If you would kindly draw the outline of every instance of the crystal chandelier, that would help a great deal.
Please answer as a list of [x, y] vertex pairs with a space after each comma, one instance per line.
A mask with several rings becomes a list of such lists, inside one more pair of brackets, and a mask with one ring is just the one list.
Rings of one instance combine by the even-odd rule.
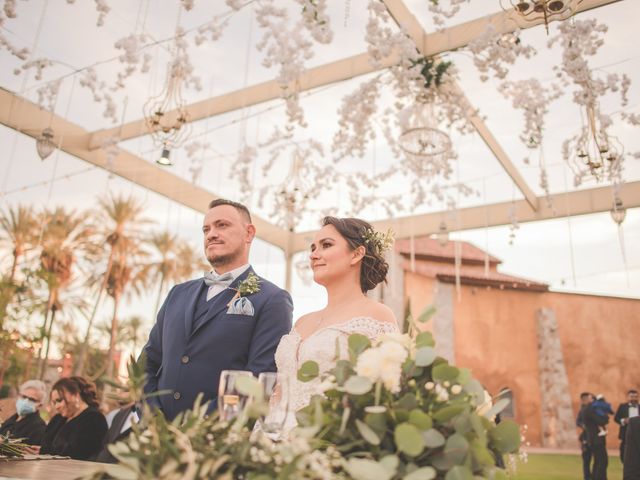
[[37, 152], [41, 159], [44, 160], [51, 155], [56, 146], [53, 140], [54, 136], [54, 131], [50, 128], [45, 128], [42, 132], [40, 136], [36, 140], [36, 146]]
[[447, 174], [450, 170], [449, 161], [452, 157], [452, 146], [450, 138], [447, 134], [436, 128], [431, 104], [419, 100], [411, 107], [402, 111], [399, 120], [401, 128], [401, 134], [398, 140], [398, 145], [405, 154], [406, 161], [410, 169], [418, 175], [430, 175], [440, 173]]
[[163, 150], [161, 158], [165, 160], [156, 162], [162, 165], [171, 165], [168, 152], [172, 149], [180, 147], [187, 139], [190, 133], [189, 116], [183, 96], [183, 92], [188, 76], [191, 70], [186, 57], [185, 48], [181, 42], [177, 41], [173, 58], [168, 64], [166, 81], [160, 94], [149, 99], [144, 106], [144, 114], [147, 127], [155, 145]]
[[563, 148], [565, 149], [564, 155], [575, 176], [576, 185], [580, 184], [583, 178], [592, 177], [599, 183], [604, 177], [612, 181], [620, 180], [624, 150], [622, 145], [616, 137], [609, 135], [595, 107], [591, 105], [586, 108], [586, 124], [582, 128], [579, 135], [568, 141]]
[[564, 20], [572, 16], [576, 8], [584, 0], [500, 0], [501, 5], [504, 10], [511, 8], [527, 22], [533, 22], [543, 18], [548, 34], [548, 25], [550, 21], [557, 20]]

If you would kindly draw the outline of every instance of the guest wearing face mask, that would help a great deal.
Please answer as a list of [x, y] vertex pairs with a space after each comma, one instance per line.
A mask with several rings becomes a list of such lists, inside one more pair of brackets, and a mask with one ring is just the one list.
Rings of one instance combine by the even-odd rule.
[[28, 380], [19, 387], [19, 394], [16, 403], [16, 414], [8, 418], [0, 427], [0, 434], [23, 439], [24, 443], [31, 445], [41, 445], [46, 425], [40, 415], [39, 410], [43, 405], [43, 401], [46, 397], [46, 386], [41, 380]]
[[80, 376], [59, 379], [53, 386], [50, 397], [51, 402], [56, 413], [47, 426], [41, 448], [39, 453], [66, 456], [79, 460], [93, 460], [100, 450], [107, 430], [107, 423], [104, 416], [98, 409], [97, 393], [94, 385]]

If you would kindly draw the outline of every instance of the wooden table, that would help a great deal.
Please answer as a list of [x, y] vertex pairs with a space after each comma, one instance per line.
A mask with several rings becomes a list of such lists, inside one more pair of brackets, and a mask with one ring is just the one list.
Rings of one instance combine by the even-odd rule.
[[105, 464], [92, 462], [68, 459], [49, 459], [47, 460], [0, 460], [0, 477], [4, 477], [24, 479], [47, 480], [70, 480], [92, 474], [97, 470], [105, 466]]

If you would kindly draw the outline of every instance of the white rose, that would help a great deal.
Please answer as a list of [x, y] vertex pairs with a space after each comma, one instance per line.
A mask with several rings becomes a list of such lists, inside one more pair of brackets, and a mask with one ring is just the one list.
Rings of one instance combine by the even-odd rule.
[[380, 377], [384, 385], [390, 392], [395, 393], [399, 392], [400, 388], [401, 369], [399, 364], [395, 364], [387, 363], [382, 366], [380, 373]]
[[380, 351], [376, 348], [370, 348], [361, 353], [357, 360], [356, 369], [356, 373], [360, 376], [366, 377], [374, 383], [378, 381], [383, 359]]
[[398, 343], [394, 342], [386, 342], [381, 344], [378, 348], [381, 352], [385, 360], [386, 361], [390, 361], [401, 364], [406, 358], [408, 353], [404, 347]]

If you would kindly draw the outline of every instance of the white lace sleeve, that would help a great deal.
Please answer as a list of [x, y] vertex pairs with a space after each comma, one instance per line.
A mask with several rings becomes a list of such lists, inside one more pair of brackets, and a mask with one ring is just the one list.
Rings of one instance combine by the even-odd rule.
[[389, 333], [398, 333], [399, 331], [397, 324], [389, 322], [378, 321], [370, 317], [358, 317], [352, 319], [348, 322], [340, 326], [340, 330], [348, 335], [356, 333], [364, 335], [373, 340], [377, 338], [378, 336]]

